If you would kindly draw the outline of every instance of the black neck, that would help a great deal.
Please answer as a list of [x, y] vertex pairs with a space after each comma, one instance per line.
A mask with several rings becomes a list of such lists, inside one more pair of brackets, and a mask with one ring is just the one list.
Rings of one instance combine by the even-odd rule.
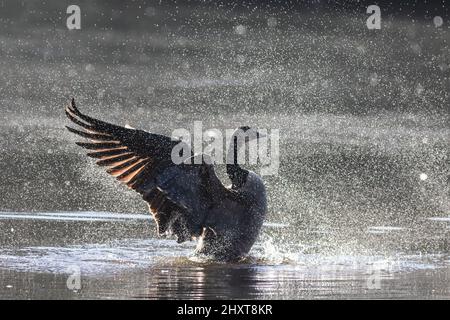
[[[240, 167], [238, 163], [238, 151], [239, 149], [237, 136], [233, 135], [231, 143], [234, 146], [228, 151], [233, 153], [233, 159], [232, 163], [227, 163], [227, 173], [232, 183], [232, 188], [235, 189], [242, 187], [245, 183], [248, 175], [248, 171]], [[227, 160], [229, 161], [231, 157], [228, 157]]]

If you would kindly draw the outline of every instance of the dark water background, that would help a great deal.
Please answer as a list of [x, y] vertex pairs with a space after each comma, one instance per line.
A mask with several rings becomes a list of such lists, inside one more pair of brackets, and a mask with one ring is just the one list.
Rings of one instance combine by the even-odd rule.
[[[132, 220], [44, 220], [6, 216], [0, 220], [0, 297], [9, 298], [146, 298], [198, 297], [266, 298], [449, 297], [449, 192], [448, 179], [450, 58], [448, 8], [439, 6], [429, 10], [405, 6], [402, 15], [396, 6], [383, 11], [382, 30], [367, 30], [365, 8], [355, 4], [327, 6], [311, 3], [297, 6], [241, 5], [188, 2], [170, 5], [157, 2], [79, 1], [82, 12], [81, 31], [65, 29], [67, 1], [33, 2], [2, 1], [0, 13], [0, 104], [1, 112], [0, 211], [7, 212], [103, 211], [108, 212], [145, 213], [148, 209], [138, 196], [122, 187], [84, 156], [66, 129], [63, 107], [73, 95], [83, 111], [105, 120], [170, 135], [174, 128], [192, 128], [194, 120], [202, 120], [204, 128], [228, 129], [244, 125], [280, 130], [280, 175], [265, 178], [269, 199], [269, 223], [282, 223], [285, 227], [266, 227], [252, 254], [253, 260], [237, 265], [217, 265], [188, 259], [193, 244], [179, 248], [173, 241], [156, 239], [150, 220]], [[67, 265], [80, 264], [84, 283], [82, 291], [74, 293], [65, 287]], [[378, 261], [383, 261], [381, 290], [367, 290], [367, 280]], [[433, 16], [443, 16], [443, 27], [434, 26]]]

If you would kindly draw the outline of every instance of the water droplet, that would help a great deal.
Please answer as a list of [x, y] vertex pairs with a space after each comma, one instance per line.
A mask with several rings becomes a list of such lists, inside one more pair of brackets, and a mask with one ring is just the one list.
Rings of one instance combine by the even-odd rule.
[[448, 65], [445, 63], [440, 63], [442, 64], [438, 64], [440, 65], [438, 66], [441, 71], [444, 72], [445, 72], [450, 69], [449, 65]]
[[96, 69], [95, 68], [92, 64], [87, 64], [85, 68], [86, 71], [88, 72], [92, 72]]
[[245, 35], [247, 31], [247, 28], [243, 25], [239, 25], [235, 27], [235, 33], [239, 35]]
[[434, 22], [435, 27], [439, 28], [440, 27], [443, 25], [443, 18], [439, 16], [435, 16], [433, 19], [433, 24]]
[[420, 84], [419, 83], [416, 87], [415, 91], [417, 95], [421, 95], [424, 91], [424, 87]]
[[71, 77], [75, 77], [77, 75], [77, 71], [74, 69], [70, 69], [68, 72], [68, 76]]
[[419, 44], [417, 43], [412, 43], [411, 46], [410, 46], [413, 52], [418, 55], [421, 54], [421, 48]]
[[274, 17], [270, 17], [267, 19], [267, 23], [268, 27], [273, 28], [275, 28], [277, 25], [277, 19]]
[[241, 65], [245, 63], [246, 59], [244, 55], [238, 54], [236, 58], [237, 63]]
[[182, 63], [182, 68], [186, 70], [188, 70], [190, 68], [190, 64], [189, 63], [185, 61], [185, 62]]
[[154, 94], [154, 90], [156, 90], [152, 87], [148, 87], [147, 90], [147, 94], [152, 95]]
[[380, 81], [380, 79], [379, 79], [377, 74], [375, 73], [374, 73], [370, 75], [370, 85], [373, 86], [377, 86]]
[[106, 90], [104, 89], [98, 89], [97, 92], [97, 98], [100, 99], [104, 98]]

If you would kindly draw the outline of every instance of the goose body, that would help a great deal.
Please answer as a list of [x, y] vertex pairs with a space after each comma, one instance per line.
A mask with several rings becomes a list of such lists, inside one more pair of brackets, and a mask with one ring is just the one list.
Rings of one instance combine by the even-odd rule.
[[242, 188], [237, 191], [242, 199], [247, 199], [242, 201], [237, 201], [232, 198], [226, 198], [209, 212], [209, 219], [206, 224], [212, 228], [205, 229], [197, 247], [197, 252], [203, 254], [222, 260], [237, 259], [246, 255], [250, 250], [257, 238], [265, 217], [266, 211], [266, 194], [264, 185], [261, 179], [256, 173], [250, 171]]
[[[182, 142], [166, 136], [115, 125], [86, 116], [79, 111], [73, 98], [71, 104], [65, 108], [66, 114], [72, 122], [85, 130], [79, 130], [67, 127], [70, 131], [89, 140], [86, 142], [76, 142], [79, 146], [91, 150], [87, 155], [97, 159], [97, 165], [108, 167], [107, 172], [132, 189], [140, 193], [147, 203], [157, 225], [158, 234], [170, 233], [175, 235], [179, 243], [193, 239], [198, 239], [196, 254], [205, 255], [217, 260], [229, 261], [241, 259], [249, 252], [257, 238], [263, 223], [267, 210], [266, 193], [263, 181], [256, 173], [241, 168], [237, 162], [237, 150], [245, 143], [245, 139], [238, 139], [238, 135], [252, 129], [243, 126], [237, 130], [231, 142], [234, 153], [231, 163], [227, 163], [227, 172], [232, 183], [231, 187], [226, 187], [221, 183], [209, 161], [198, 162], [192, 161], [193, 154], [183, 154], [186, 161], [176, 165], [171, 159], [171, 153], [174, 147]], [[207, 155], [201, 155], [203, 160]]]

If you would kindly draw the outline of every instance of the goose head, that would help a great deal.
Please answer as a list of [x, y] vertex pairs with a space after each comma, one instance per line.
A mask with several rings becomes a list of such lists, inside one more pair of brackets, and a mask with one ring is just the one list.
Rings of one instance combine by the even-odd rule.
[[249, 171], [241, 167], [238, 162], [238, 153], [240, 148], [244, 147], [249, 142], [254, 140], [258, 140], [265, 137], [266, 135], [261, 133], [255, 128], [247, 126], [241, 126], [235, 130], [230, 140], [230, 145], [228, 149], [227, 160], [227, 173], [232, 183], [232, 188], [237, 189], [241, 188], [245, 183], [247, 179]]

